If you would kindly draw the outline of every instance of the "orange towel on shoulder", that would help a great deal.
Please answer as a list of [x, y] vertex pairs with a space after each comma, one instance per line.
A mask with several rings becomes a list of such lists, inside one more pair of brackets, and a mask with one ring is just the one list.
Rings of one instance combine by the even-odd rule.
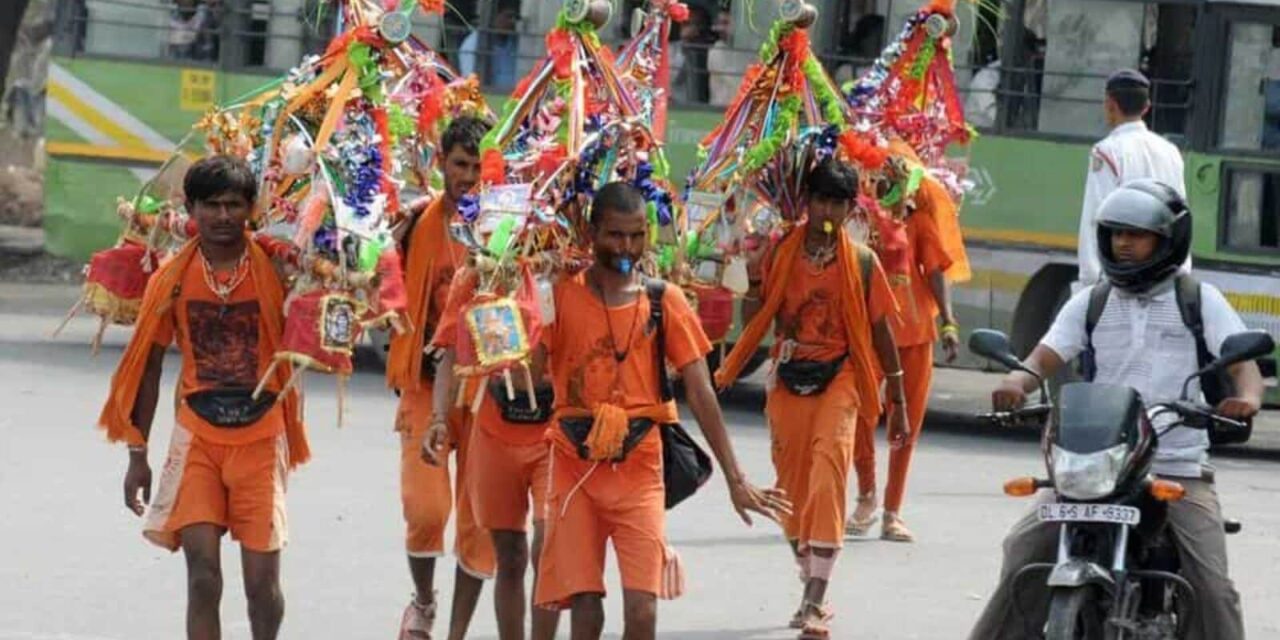
[[[99, 426], [105, 430], [109, 441], [140, 445], [146, 443], [140, 430], [134, 423], [132, 414], [151, 349], [166, 313], [170, 312], [184, 274], [199, 251], [199, 240], [191, 240], [153, 275], [143, 298], [135, 331], [113, 375], [108, 398], [100, 414]], [[272, 352], [276, 351], [283, 332], [284, 320], [284, 288], [269, 256], [257, 242], [248, 242], [250, 276], [259, 297], [263, 330], [260, 335]], [[295, 467], [309, 460], [310, 453], [300, 409], [300, 398], [296, 389], [280, 398], [285, 419], [291, 466]], [[273, 378], [274, 388], [283, 388], [292, 374], [292, 367], [282, 361], [276, 368]]]
[[[878, 364], [871, 342], [870, 319], [858, 259], [858, 248], [841, 227], [838, 231], [836, 261], [844, 280], [840, 307], [849, 349], [849, 361], [857, 375], [854, 376], [860, 411], [871, 414], [879, 414], [879, 395], [876, 378]], [[770, 327], [782, 304], [787, 290], [785, 279], [790, 275], [793, 262], [801, 257], [807, 225], [799, 225], [783, 238], [777, 249], [765, 283], [766, 297], [762, 308], [743, 330], [737, 342], [715, 375], [715, 383], [722, 390], [734, 382]]]
[[428, 317], [431, 301], [436, 292], [438, 266], [442, 260], [450, 260], [451, 256], [447, 254], [451, 249], [448, 234], [448, 221], [445, 214], [442, 198], [436, 198], [419, 216], [404, 244], [404, 269], [408, 298], [407, 310], [410, 330], [393, 336], [390, 341], [386, 372], [388, 387], [405, 390], [416, 390], [421, 384], [423, 350], [431, 336], [425, 334], [431, 321]]

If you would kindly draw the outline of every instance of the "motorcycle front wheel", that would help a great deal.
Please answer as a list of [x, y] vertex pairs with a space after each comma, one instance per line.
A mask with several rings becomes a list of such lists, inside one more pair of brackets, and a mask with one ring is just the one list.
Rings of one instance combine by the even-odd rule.
[[1104, 640], [1106, 618], [1098, 587], [1091, 584], [1079, 587], [1065, 588], [1061, 587], [1052, 589], [1045, 634], [1045, 640]]

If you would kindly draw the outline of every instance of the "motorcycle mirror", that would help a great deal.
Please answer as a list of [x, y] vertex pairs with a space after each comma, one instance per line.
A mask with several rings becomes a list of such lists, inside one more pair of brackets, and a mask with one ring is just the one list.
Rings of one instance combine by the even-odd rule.
[[1218, 358], [1193, 375], [1188, 377], [1183, 386], [1182, 397], [1187, 399], [1191, 381], [1196, 378], [1212, 372], [1220, 371], [1235, 364], [1260, 358], [1275, 351], [1275, 342], [1267, 332], [1262, 330], [1249, 330], [1228, 336], [1223, 342]]
[[1276, 348], [1274, 340], [1265, 330], [1250, 330], [1228, 336], [1223, 343], [1218, 357], [1206, 368], [1210, 371], [1221, 370], [1238, 363], [1257, 359], [1272, 353]]
[[998, 362], [1010, 369], [1024, 370], [1022, 363], [1013, 353], [1007, 336], [1001, 332], [989, 329], [977, 329], [971, 333], [968, 343], [969, 350], [976, 355]]

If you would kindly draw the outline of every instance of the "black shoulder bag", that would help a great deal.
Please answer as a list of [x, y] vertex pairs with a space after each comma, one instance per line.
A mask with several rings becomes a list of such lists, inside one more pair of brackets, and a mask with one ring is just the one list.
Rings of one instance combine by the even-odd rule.
[[[665, 497], [665, 508], [669, 510], [692, 495], [709, 480], [713, 472], [711, 459], [682, 426], [678, 421], [661, 425], [660, 432], [662, 442]], [[655, 349], [661, 397], [665, 403], [674, 399], [674, 391], [667, 372], [665, 358], [665, 340], [664, 317], [662, 300], [665, 289], [665, 281], [655, 279], [645, 282], [650, 304], [649, 326], [655, 332]]]

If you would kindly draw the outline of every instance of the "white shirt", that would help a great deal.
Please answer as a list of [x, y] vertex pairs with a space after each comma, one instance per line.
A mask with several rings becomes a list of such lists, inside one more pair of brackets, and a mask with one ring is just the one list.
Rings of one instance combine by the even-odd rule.
[[460, 44], [458, 51], [458, 70], [461, 77], [466, 77], [476, 73], [476, 62], [478, 43], [478, 32], [473, 30], [466, 36]]
[[[1092, 334], [1097, 370], [1094, 382], [1131, 387], [1139, 392], [1147, 406], [1179, 399], [1183, 381], [1198, 369], [1194, 337], [1183, 323], [1172, 287], [1151, 296], [1139, 296], [1114, 288]], [[1153, 468], [1156, 474], [1183, 477], [1200, 477], [1202, 464], [1207, 461], [1208, 437], [1206, 431], [1177, 427], [1160, 438]], [[1086, 349], [1086, 319], [1091, 287], [1087, 287], [1073, 296], [1062, 309], [1041, 343], [1068, 363]], [[1206, 346], [1215, 357], [1226, 337], [1246, 329], [1240, 317], [1215, 286], [1201, 283], [1201, 302]], [[1161, 416], [1155, 426], [1160, 429], [1174, 420], [1174, 416]], [[1197, 379], [1191, 386], [1191, 398], [1201, 398]]]
[[757, 55], [750, 51], [734, 50], [722, 40], [717, 42], [708, 50], [707, 59], [708, 80], [710, 104], [714, 106], [728, 106], [736, 95], [747, 66], [756, 61]]
[[[1090, 155], [1090, 164], [1083, 201], [1078, 243], [1079, 287], [1097, 283], [1102, 276], [1100, 259], [1097, 244], [1096, 217], [1098, 208], [1106, 197], [1124, 182], [1141, 178], [1153, 179], [1169, 185], [1185, 198], [1186, 194], [1183, 159], [1177, 147], [1162, 137], [1150, 131], [1141, 120], [1116, 126], [1106, 138], [1094, 145]], [[1182, 270], [1189, 272], [1192, 265], [1189, 254]]]

